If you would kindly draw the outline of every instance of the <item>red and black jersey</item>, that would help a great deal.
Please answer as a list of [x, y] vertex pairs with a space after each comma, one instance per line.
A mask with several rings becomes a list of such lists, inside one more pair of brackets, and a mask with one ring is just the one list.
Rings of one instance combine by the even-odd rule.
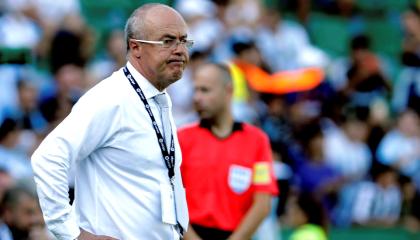
[[256, 127], [246, 123], [235, 123], [231, 134], [223, 139], [216, 137], [202, 122], [179, 129], [178, 135], [183, 157], [181, 168], [184, 185], [186, 189], [187, 201], [191, 223], [223, 230], [234, 231], [252, 204], [254, 192], [264, 192], [276, 195], [278, 191], [273, 171], [271, 150], [268, 138], [265, 133]]

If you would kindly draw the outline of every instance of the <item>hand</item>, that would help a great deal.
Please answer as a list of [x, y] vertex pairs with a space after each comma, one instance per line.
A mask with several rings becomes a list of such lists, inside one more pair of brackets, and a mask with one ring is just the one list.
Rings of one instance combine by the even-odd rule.
[[96, 235], [88, 232], [82, 229], [79, 230], [81, 230], [81, 234], [78, 236], [77, 240], [118, 240], [116, 239], [111, 237], [100, 235]]

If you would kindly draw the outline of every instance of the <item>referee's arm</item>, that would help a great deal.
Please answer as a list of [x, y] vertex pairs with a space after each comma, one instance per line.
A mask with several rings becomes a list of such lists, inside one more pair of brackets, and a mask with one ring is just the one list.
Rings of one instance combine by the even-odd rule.
[[256, 192], [253, 198], [253, 202], [250, 208], [247, 212], [242, 220], [239, 225], [228, 239], [229, 240], [238, 240], [251, 239], [257, 229], [262, 222], [268, 215], [271, 209], [271, 204], [272, 194], [264, 192]]

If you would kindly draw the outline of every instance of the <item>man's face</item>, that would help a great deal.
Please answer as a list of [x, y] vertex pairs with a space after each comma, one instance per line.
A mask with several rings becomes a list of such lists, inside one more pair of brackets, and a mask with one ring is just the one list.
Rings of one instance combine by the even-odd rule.
[[193, 100], [195, 109], [202, 119], [211, 119], [213, 118], [226, 107], [227, 101], [230, 105], [230, 94], [226, 85], [221, 78], [220, 72], [215, 66], [209, 65], [198, 68], [194, 77], [194, 96]]
[[165, 87], [178, 80], [182, 77], [183, 72], [189, 60], [188, 50], [184, 44], [180, 44], [179, 41], [187, 39], [187, 27], [183, 19], [175, 12], [171, 10], [163, 8], [157, 8], [149, 11], [152, 11], [147, 14], [148, 21], [146, 21], [149, 27], [147, 40], [158, 41], [172, 41], [179, 42], [172, 47], [167, 48], [161, 45], [156, 45], [140, 43], [141, 45], [141, 58], [143, 70], [144, 70], [150, 79], [160, 86]]
[[26, 195], [22, 195], [19, 200], [19, 203], [14, 207], [7, 209], [6, 218], [8, 225], [25, 232], [29, 232], [31, 228], [43, 224], [42, 215], [37, 200], [32, 197]]

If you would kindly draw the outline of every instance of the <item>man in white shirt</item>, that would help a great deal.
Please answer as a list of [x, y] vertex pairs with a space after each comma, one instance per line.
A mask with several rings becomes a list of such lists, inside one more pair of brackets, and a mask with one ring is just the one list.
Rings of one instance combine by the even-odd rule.
[[[67, 118], [45, 138], [32, 157], [32, 164], [44, 218], [49, 229], [58, 239], [69, 240], [77, 239], [81, 240], [92, 239], [157, 240], [180, 239], [188, 224], [188, 213], [183, 185], [180, 174], [181, 155], [174, 122], [170, 114], [165, 114], [171, 107], [170, 99], [165, 90], [170, 84], [180, 79], [189, 59], [187, 48], [191, 47], [193, 42], [187, 39], [187, 26], [180, 14], [170, 7], [160, 4], [146, 4], [136, 10], [127, 21], [125, 32], [127, 47], [127, 65], [99, 83], [80, 98]], [[75, 192], [75, 200], [73, 206], [69, 205], [67, 177], [70, 167], [76, 167]]]

